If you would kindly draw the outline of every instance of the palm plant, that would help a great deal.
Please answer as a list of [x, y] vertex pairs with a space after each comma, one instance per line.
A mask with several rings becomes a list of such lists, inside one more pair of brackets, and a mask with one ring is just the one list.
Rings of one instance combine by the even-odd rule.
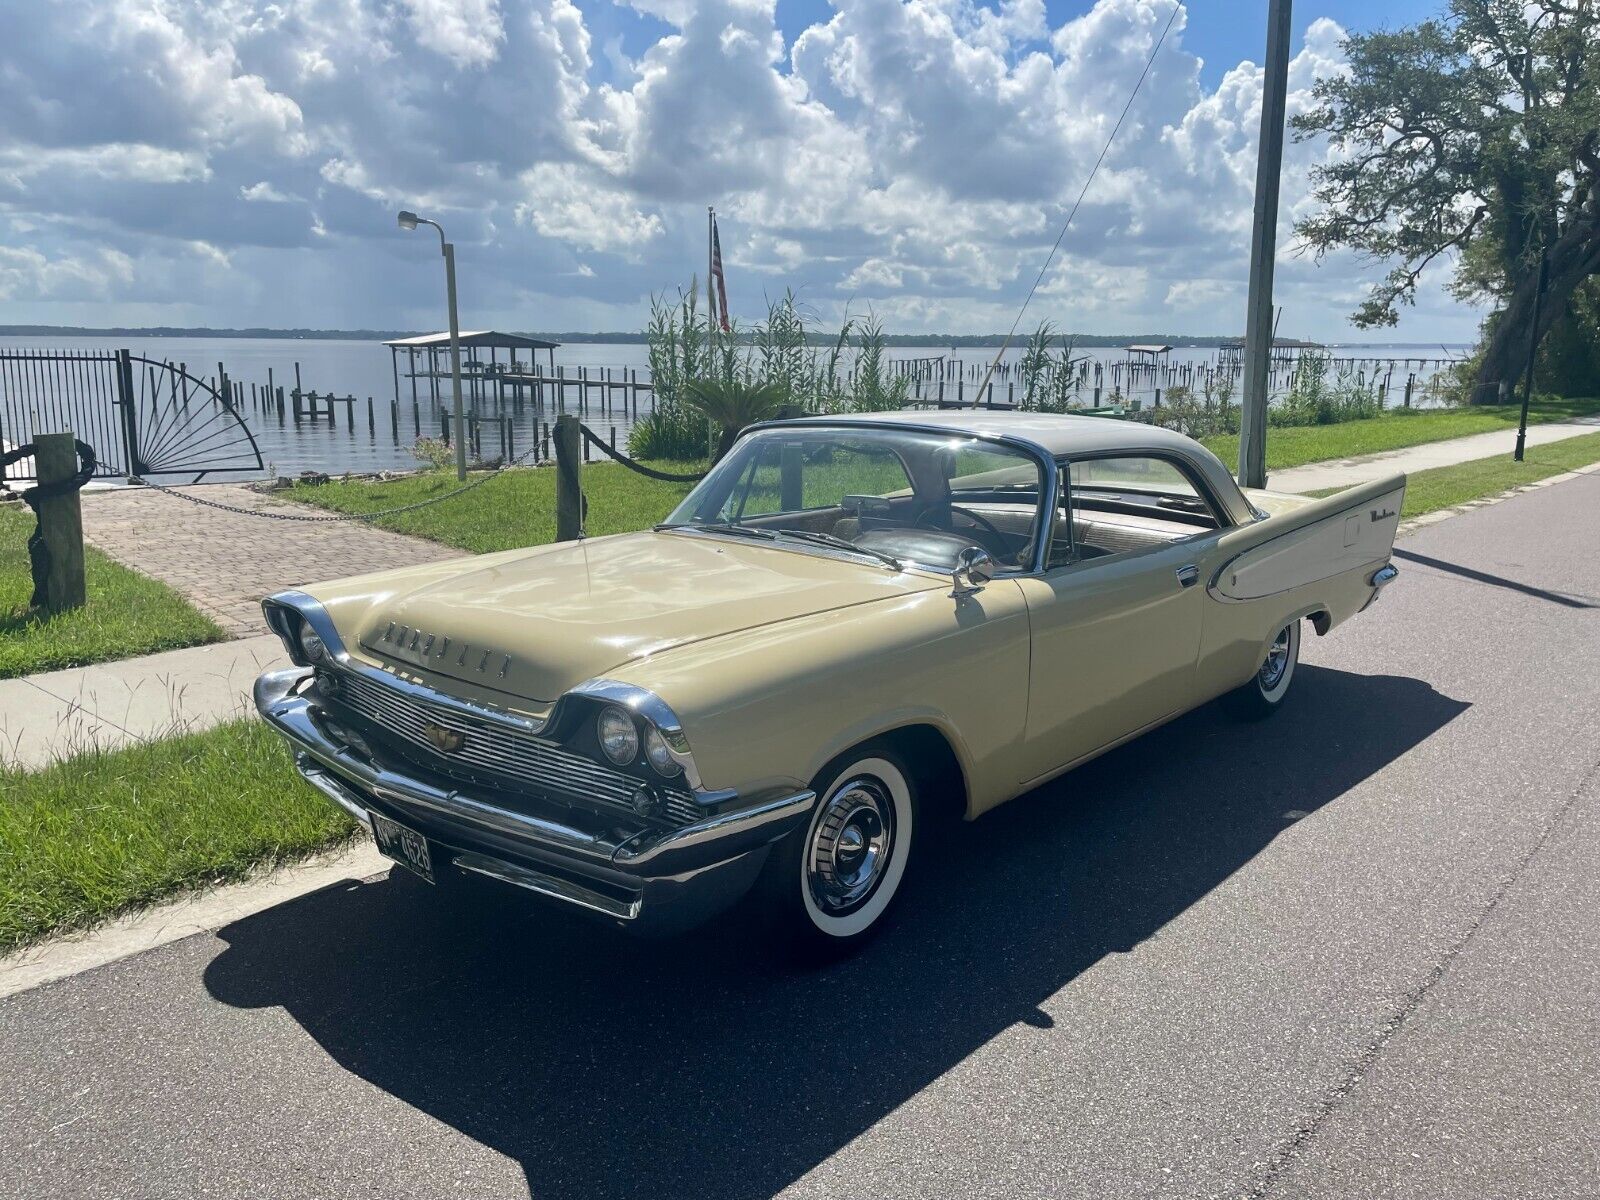
[[787, 391], [778, 384], [770, 382], [755, 383], [727, 379], [691, 380], [685, 384], [683, 399], [685, 404], [708, 419], [719, 430], [712, 458], [713, 463], [719, 461], [733, 445], [739, 434], [748, 425], [778, 416], [788, 402]]

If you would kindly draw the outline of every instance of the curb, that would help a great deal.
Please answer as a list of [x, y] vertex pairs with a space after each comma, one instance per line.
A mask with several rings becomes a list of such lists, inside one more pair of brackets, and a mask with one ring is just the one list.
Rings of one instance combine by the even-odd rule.
[[1521, 494], [1580, 478], [1600, 471], [1600, 461], [1525, 484], [1519, 485], [1496, 494], [1465, 502], [1403, 521], [1398, 526], [1396, 536], [1401, 536], [1411, 532], [1475, 510], [1496, 504]]
[[236, 921], [314, 891], [351, 879], [366, 880], [383, 872], [390, 864], [369, 842], [356, 842], [296, 863], [280, 866], [236, 883], [201, 892], [195, 892], [72, 935], [26, 947], [0, 959], [0, 998], [18, 994], [201, 933], [208, 933]]

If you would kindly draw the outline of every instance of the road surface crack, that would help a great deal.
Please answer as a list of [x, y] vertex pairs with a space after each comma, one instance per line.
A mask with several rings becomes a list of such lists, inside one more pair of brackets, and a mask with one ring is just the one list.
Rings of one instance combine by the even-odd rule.
[[1262, 1170], [1254, 1184], [1240, 1194], [1250, 1200], [1260, 1200], [1276, 1187], [1283, 1173], [1373, 1067], [1393, 1036], [1405, 1025], [1460, 954], [1466, 950], [1512, 888], [1563, 825], [1580, 799], [1600, 777], [1600, 762], [1595, 763], [1547, 821], [1534, 842], [1515, 863], [1510, 872], [1501, 879], [1490, 899], [1463, 933], [1432, 966], [1423, 980], [1406, 993], [1375, 1033], [1342, 1080], [1326, 1093], [1309, 1120], [1302, 1123]]

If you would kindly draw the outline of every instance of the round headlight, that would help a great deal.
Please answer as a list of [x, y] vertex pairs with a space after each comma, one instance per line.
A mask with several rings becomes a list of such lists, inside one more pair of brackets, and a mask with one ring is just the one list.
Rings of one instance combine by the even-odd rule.
[[682, 769], [681, 764], [674, 759], [666, 742], [659, 730], [652, 725], [648, 730], [645, 741], [645, 748], [647, 759], [654, 770], [664, 776], [676, 776]]
[[325, 661], [328, 656], [326, 645], [307, 620], [302, 620], [297, 631], [297, 640], [301, 651], [308, 663], [317, 663]]
[[597, 720], [597, 734], [601, 747], [607, 758], [617, 765], [625, 765], [636, 759], [639, 749], [639, 737], [633, 718], [627, 711], [617, 706], [609, 706], [602, 710]]

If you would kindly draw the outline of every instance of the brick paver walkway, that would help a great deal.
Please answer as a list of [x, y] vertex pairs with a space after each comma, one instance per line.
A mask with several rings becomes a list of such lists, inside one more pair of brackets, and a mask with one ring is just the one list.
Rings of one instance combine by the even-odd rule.
[[[357, 522], [312, 523], [277, 521], [203, 507], [148, 489], [119, 489], [82, 495], [83, 524], [87, 540], [119, 562], [171, 585], [235, 637], [264, 633], [258, 600], [266, 594], [306, 583], [461, 556], [461, 551]], [[304, 506], [289, 504], [242, 487], [211, 485], [179, 490], [231, 505], [265, 511], [310, 512]]]

